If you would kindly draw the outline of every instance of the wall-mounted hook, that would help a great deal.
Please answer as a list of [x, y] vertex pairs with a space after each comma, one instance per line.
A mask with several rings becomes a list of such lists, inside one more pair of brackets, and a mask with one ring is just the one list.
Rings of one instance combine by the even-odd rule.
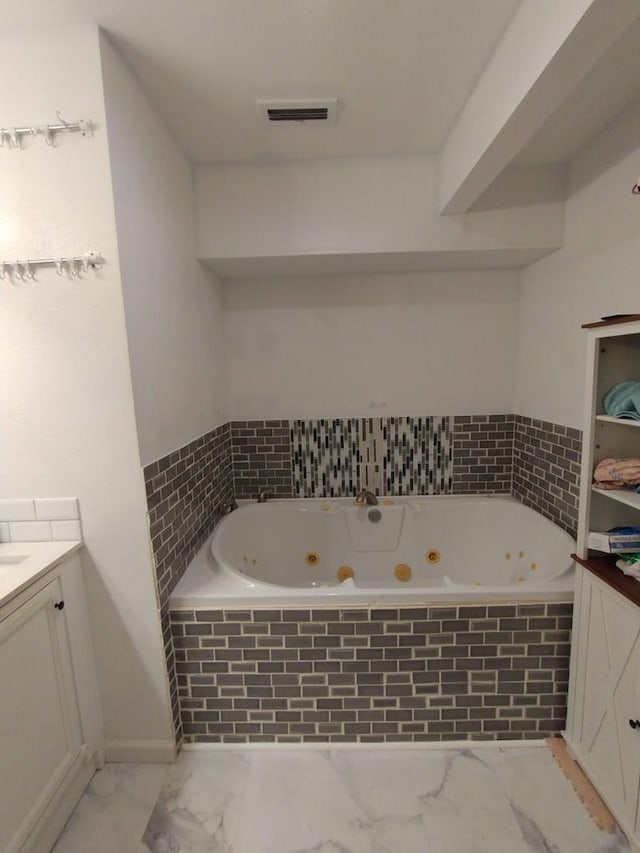
[[24, 282], [25, 274], [25, 267], [20, 261], [16, 261], [14, 269], [15, 269], [15, 275], [19, 280]]
[[62, 276], [63, 272], [64, 260], [64, 258], [60, 258], [55, 261], [56, 272], [58, 276]]

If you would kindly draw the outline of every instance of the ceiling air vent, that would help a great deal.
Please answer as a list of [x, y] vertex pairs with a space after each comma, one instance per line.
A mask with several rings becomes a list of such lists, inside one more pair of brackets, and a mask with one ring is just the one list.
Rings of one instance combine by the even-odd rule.
[[258, 99], [256, 103], [259, 115], [266, 121], [270, 123], [297, 122], [309, 122], [334, 124], [336, 120], [337, 104], [337, 97], [330, 98], [290, 99]]

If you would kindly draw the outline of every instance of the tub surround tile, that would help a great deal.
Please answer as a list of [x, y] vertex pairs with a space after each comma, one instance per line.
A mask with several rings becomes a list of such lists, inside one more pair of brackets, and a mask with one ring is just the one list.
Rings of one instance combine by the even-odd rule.
[[[295, 497], [339, 497], [356, 495], [360, 484], [360, 471], [363, 461], [364, 419], [294, 420], [291, 427], [293, 482], [293, 493]], [[375, 465], [373, 458], [366, 461]]]
[[557, 424], [521, 416], [515, 416], [513, 494], [524, 503], [551, 520], [572, 535], [576, 535], [577, 526], [582, 438], [582, 431]]
[[228, 611], [175, 611], [171, 621], [185, 740], [193, 742], [391, 741], [539, 738], [561, 731], [565, 722], [572, 604], [372, 608]]
[[212, 530], [220, 515], [220, 508], [233, 500], [231, 461], [231, 433], [229, 424], [225, 424], [144, 468], [151, 540], [155, 561], [161, 606], [184, 573], [187, 564]]
[[[233, 421], [145, 468], [151, 534], [157, 573], [162, 630], [165, 642], [176, 727], [181, 727], [175, 662], [185, 664], [184, 651], [200, 635], [173, 637], [167, 601], [187, 564], [217, 522], [216, 509], [233, 498], [254, 499], [264, 490], [279, 498], [353, 496], [362, 485], [384, 494], [511, 493], [571, 533], [575, 533], [581, 433], [563, 426], [507, 414], [442, 417], [402, 417], [301, 420]], [[282, 728], [288, 721], [270, 718], [271, 731], [256, 730], [256, 720], [218, 720], [219, 724], [238, 722], [248, 727], [242, 732], [225, 730], [225, 736], [325, 736], [349, 739], [356, 737], [441, 737], [477, 731], [479, 716], [457, 717], [441, 713], [427, 732], [409, 729], [424, 719], [326, 720], [326, 728], [291, 732]], [[262, 626], [254, 625], [255, 651], [289, 650], [280, 637], [258, 636]], [[485, 736], [517, 730], [495, 711], [493, 720], [480, 727]], [[338, 670], [354, 649], [344, 642], [324, 664]], [[36, 518], [34, 502], [11, 502], [10, 511]], [[210, 735], [203, 719], [195, 720], [192, 714], [188, 721], [193, 735]], [[520, 731], [541, 731], [534, 718], [522, 713]], [[313, 628], [307, 623], [300, 631], [315, 653]], [[480, 651], [471, 643], [466, 654], [470, 672]], [[297, 662], [308, 667], [307, 675], [318, 675], [312, 657]], [[412, 651], [407, 638], [397, 644], [397, 655]], [[335, 685], [306, 683], [305, 688], [326, 688], [332, 697]], [[238, 648], [225, 647], [227, 655], [234, 654], [248, 638], [237, 636]], [[469, 681], [469, 693], [482, 693], [475, 682]], [[249, 660], [235, 659], [236, 669]], [[450, 686], [439, 699], [453, 694]]]
[[488, 749], [413, 751], [298, 751], [183, 753], [171, 771], [144, 836], [143, 853], [203, 853], [216, 850], [231, 853], [308, 853], [389, 851], [447, 853], [471, 850], [505, 853], [628, 853], [629, 848], [621, 834], [610, 834], [597, 828], [546, 748]]
[[511, 414], [503, 415], [486, 415], [454, 416], [453, 421], [453, 492], [457, 494], [498, 493], [511, 493], [513, 468], [513, 449], [515, 416]]
[[286, 420], [268, 420], [266, 421], [233, 421], [230, 426], [232, 447], [234, 491], [236, 499], [256, 499], [261, 492], [267, 491], [275, 497], [284, 498], [292, 497], [292, 451], [290, 422]]
[[231, 429], [228, 423], [209, 432], [179, 449], [145, 467], [144, 474], [149, 514], [149, 528], [154, 560], [161, 625], [166, 656], [172, 706], [177, 742], [181, 742], [181, 727], [174, 654], [169, 615], [169, 596], [184, 573], [189, 562], [204, 542], [221, 516], [221, 508], [233, 500], [233, 484], [231, 454]]
[[384, 440], [383, 475], [383, 493], [391, 495], [444, 494], [451, 492], [452, 484], [453, 440], [451, 417], [417, 417], [395, 418], [382, 419], [381, 426]]
[[387, 418], [361, 418], [326, 420], [292, 421], [291, 438], [293, 453], [293, 490], [296, 497], [332, 497], [355, 496], [360, 488], [369, 488], [379, 494], [395, 495], [448, 493], [451, 488], [452, 437], [450, 417], [391, 417]]

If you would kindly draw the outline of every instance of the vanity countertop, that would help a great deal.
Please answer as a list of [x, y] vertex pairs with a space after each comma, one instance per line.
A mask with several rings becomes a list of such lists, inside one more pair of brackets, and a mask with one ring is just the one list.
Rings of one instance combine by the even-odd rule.
[[52, 541], [50, 542], [20, 542], [0, 543], [0, 607], [6, 604], [13, 598], [57, 565], [64, 559], [80, 549], [82, 541]]

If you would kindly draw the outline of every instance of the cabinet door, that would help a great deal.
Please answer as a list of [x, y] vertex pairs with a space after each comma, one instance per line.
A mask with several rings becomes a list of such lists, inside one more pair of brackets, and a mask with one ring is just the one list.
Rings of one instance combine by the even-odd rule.
[[42, 811], [80, 753], [82, 740], [65, 621], [64, 611], [53, 606], [61, 600], [59, 582], [57, 578], [0, 623], [0, 793], [0, 850], [10, 853], [19, 849], [34, 821]]
[[638, 689], [640, 670], [640, 610], [603, 584], [592, 580], [588, 606], [588, 628], [582, 737], [582, 746], [594, 784], [611, 804], [615, 804], [628, 826], [635, 827], [639, 784], [640, 730], [630, 726], [629, 721], [640, 717]]

